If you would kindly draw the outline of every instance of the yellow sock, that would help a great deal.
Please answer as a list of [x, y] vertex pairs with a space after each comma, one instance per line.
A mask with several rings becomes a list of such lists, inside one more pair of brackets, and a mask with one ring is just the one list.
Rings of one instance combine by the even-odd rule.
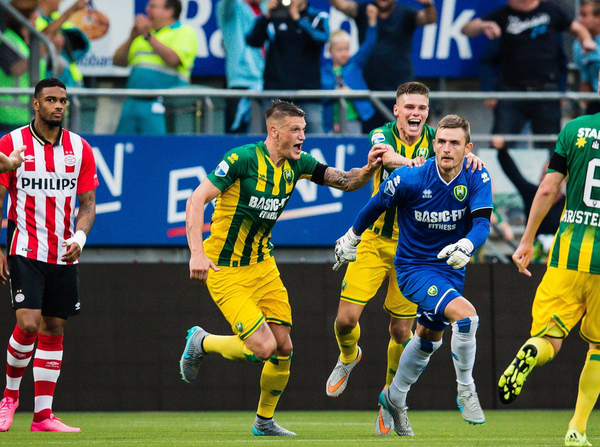
[[350, 332], [342, 334], [338, 332], [337, 325], [338, 324], [334, 323], [334, 330], [338, 344], [341, 353], [340, 358], [343, 363], [350, 363], [357, 359], [358, 353], [358, 348], [357, 344], [360, 337], [360, 324], [358, 323]]
[[208, 353], [216, 353], [220, 354], [225, 358], [230, 360], [244, 362], [248, 361], [256, 363], [262, 363], [262, 360], [258, 359], [245, 345], [243, 341], [239, 337], [234, 335], [228, 336], [209, 334], [204, 338], [203, 345], [203, 349]]
[[396, 373], [398, 366], [400, 357], [405, 347], [412, 337], [407, 340], [407, 341], [402, 344], [396, 343], [394, 339], [391, 337], [388, 345], [387, 358], [386, 388], [390, 386]]
[[536, 347], [538, 352], [536, 358], [536, 366], [542, 366], [553, 358], [554, 354], [554, 349], [551, 343], [547, 340], [543, 338], [539, 337], [533, 337], [526, 341], [524, 345], [530, 344]]
[[279, 399], [285, 388], [289, 380], [290, 372], [291, 355], [288, 357], [282, 357], [272, 356], [269, 360], [265, 362], [261, 376], [260, 383], [261, 391], [257, 414], [263, 418], [272, 418]]
[[581, 434], [585, 433], [588, 419], [594, 407], [600, 393], [600, 349], [589, 350], [580, 378], [578, 395], [574, 415], [569, 424], [569, 429], [576, 428]]

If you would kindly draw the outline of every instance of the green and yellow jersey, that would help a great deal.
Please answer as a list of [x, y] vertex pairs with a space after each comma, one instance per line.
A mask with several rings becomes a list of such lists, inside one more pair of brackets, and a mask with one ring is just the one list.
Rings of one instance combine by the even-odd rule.
[[288, 160], [280, 167], [275, 166], [264, 143], [259, 142], [238, 147], [227, 152], [218, 165], [207, 177], [222, 193], [217, 197], [211, 225], [211, 234], [204, 242], [204, 252], [217, 266], [245, 266], [257, 263], [272, 257], [271, 230], [287, 204], [298, 180], [305, 178], [310, 179], [319, 161], [303, 151], [299, 160]]
[[567, 173], [568, 177], [565, 209], [549, 255], [549, 266], [598, 274], [600, 270], [600, 194], [600, 114], [580, 117], [568, 123], [559, 134], [555, 152], [566, 159]]
[[[371, 144], [384, 143], [391, 145], [398, 154], [411, 159], [421, 156], [426, 159], [434, 156], [433, 144], [433, 140], [435, 136], [435, 129], [428, 125], [424, 125], [421, 137], [412, 145], [408, 145], [401, 141], [396, 124], [396, 122], [390, 122], [381, 127], [374, 129], [369, 136]], [[375, 233], [391, 239], [397, 240], [399, 235], [396, 214], [396, 208], [390, 208], [378, 218], [378, 220], [368, 229], [375, 232]], [[382, 182], [384, 182], [393, 171], [385, 168], [382, 165], [374, 175], [374, 182], [373, 195], [377, 193]]]

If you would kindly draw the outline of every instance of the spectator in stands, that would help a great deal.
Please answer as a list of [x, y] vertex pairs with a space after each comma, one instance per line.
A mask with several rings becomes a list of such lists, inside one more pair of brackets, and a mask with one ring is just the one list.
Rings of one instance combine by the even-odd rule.
[[[585, 51], [592, 51], [597, 47], [587, 29], [579, 22], [574, 20], [557, 5], [551, 1], [531, 0], [509, 0], [506, 5], [492, 12], [485, 17], [473, 19], [462, 28], [462, 33], [472, 38], [483, 33], [490, 39], [500, 39], [499, 58], [502, 88], [507, 91], [559, 91], [562, 72], [562, 54], [557, 43], [561, 32], [569, 31], [580, 41]], [[530, 121], [533, 134], [557, 134], [561, 127], [561, 109], [559, 100], [527, 101], [499, 101], [495, 109], [493, 134], [516, 134], [520, 132], [524, 122]], [[553, 149], [553, 143], [543, 143], [549, 150]]]
[[[398, 85], [414, 80], [411, 60], [412, 40], [414, 32], [418, 27], [437, 22], [437, 13], [434, 0], [415, 0], [425, 8], [418, 10], [396, 2], [396, 0], [372, 0], [379, 12], [378, 21], [378, 37], [377, 44], [370, 57], [364, 69], [364, 74], [368, 88], [374, 91], [395, 91]], [[367, 6], [371, 3], [366, 1], [344, 0], [329, 0], [331, 5], [341, 12], [354, 19], [358, 28], [360, 43], [366, 39], [368, 26]], [[379, 127], [391, 120], [381, 113], [377, 112], [369, 121], [364, 122], [363, 133], [368, 133], [374, 128]], [[395, 103], [395, 99], [383, 101], [391, 112]], [[382, 63], [386, 65], [382, 70]]]
[[[363, 74], [363, 69], [369, 57], [375, 46], [377, 38], [377, 21], [378, 9], [373, 5], [368, 5], [367, 12], [369, 19], [369, 26], [366, 37], [356, 53], [350, 58], [350, 47], [351, 37], [345, 30], [338, 30], [332, 33], [329, 40], [329, 51], [332, 59], [323, 59], [321, 70], [322, 89], [327, 90], [339, 89], [346, 90], [368, 90]], [[361, 99], [351, 100], [345, 100], [346, 108], [346, 130], [348, 134], [358, 135], [362, 134], [362, 123], [372, 117], [375, 113], [375, 109], [368, 99]], [[340, 133], [340, 100], [327, 100], [325, 104], [323, 114], [323, 127], [325, 132]]]
[[68, 21], [69, 17], [75, 12], [85, 8], [87, 4], [87, 0], [78, 0], [60, 15], [58, 11], [59, 5], [61, 0], [38, 0], [39, 10], [39, 14], [36, 20], [36, 29], [43, 30], [50, 36], [56, 36], [54, 41], [61, 40], [59, 47], [63, 47], [60, 55], [65, 69], [61, 70], [62, 74], [56, 77], [60, 80], [68, 87], [83, 86], [83, 76], [77, 65], [77, 61], [81, 60], [89, 50], [90, 44], [88, 37], [72, 23]]
[[[190, 25], [182, 25], [179, 20], [182, 9], [181, 0], [150, 0], [146, 7], [146, 14], [137, 14], [129, 37], [116, 51], [113, 57], [113, 64], [122, 67], [132, 66], [126, 88], [149, 89], [160, 89], [180, 87], [188, 85], [198, 46], [196, 31]], [[147, 97], [126, 98], [116, 133], [121, 134], [166, 134], [165, 108], [161, 98], [151, 95]]]
[[[9, 13], [6, 17], [6, 30], [0, 34], [0, 87], [30, 87], [29, 65], [30, 49], [30, 30]], [[29, 95], [12, 96], [8, 95], [0, 95], [0, 133], [5, 133], [29, 123], [31, 117], [29, 107], [30, 99]], [[10, 4], [35, 26], [38, 5], [37, 0], [12, 0]], [[46, 77], [46, 62], [43, 57], [40, 61], [40, 78]], [[42, 45], [41, 55], [46, 54], [46, 49]]]
[[[522, 175], [507, 148], [504, 139], [498, 135], [492, 138], [492, 145], [497, 151], [498, 161], [505, 174], [513, 184], [521, 197], [524, 204], [524, 211], [526, 220], [529, 220], [529, 214], [538, 186], [530, 182]], [[561, 217], [565, 204], [565, 196], [561, 190], [557, 195], [551, 208], [537, 230], [536, 237], [534, 244], [534, 255], [531, 262], [538, 263], [546, 262], [554, 235], [558, 229]], [[545, 176], [547, 165], [545, 164], [540, 181]]]
[[[323, 48], [329, 37], [329, 18], [327, 13], [310, 7], [307, 0], [285, 0], [289, 6], [285, 6], [283, 0], [268, 0], [266, 13], [257, 18], [252, 29], [246, 36], [246, 41], [250, 46], [260, 48], [267, 42], [266, 58], [264, 74], [264, 90], [321, 90], [320, 62]], [[314, 133], [322, 133], [322, 108], [319, 100], [293, 101], [306, 112], [307, 132]]]
[[[573, 47], [573, 54], [574, 60], [580, 72], [580, 82], [579, 91], [584, 92], [598, 92], [598, 78], [600, 67], [600, 2], [597, 0], [582, 0], [581, 2], [578, 20], [583, 24], [593, 37], [597, 45], [596, 50], [589, 52], [585, 52], [580, 42], [574, 40]], [[585, 114], [594, 114], [600, 112], [600, 101], [591, 101], [586, 103]]]
[[[254, 48], [246, 44], [245, 36], [252, 29], [254, 21], [262, 13], [261, 6], [264, 0], [219, 0], [216, 9], [216, 16], [218, 25], [222, 32], [223, 45], [225, 52], [225, 69], [227, 84], [227, 88], [243, 90], [262, 90], [263, 84], [263, 75], [265, 63], [261, 48]], [[250, 114], [250, 101], [243, 98], [231, 98], [226, 100], [225, 127], [226, 132], [237, 133], [246, 133], [248, 129]]]
[[[485, 49], [479, 62], [479, 77], [480, 89], [485, 92], [500, 91], [504, 90], [502, 87], [500, 65], [500, 43], [499, 39], [493, 39], [488, 41]], [[567, 91], [568, 59], [564, 49], [562, 35], [560, 35], [556, 42], [557, 48], [560, 54], [560, 75], [558, 85], [559, 91]], [[484, 105], [493, 111], [499, 101], [495, 98], [484, 99]]]
[[[499, 67], [499, 41], [495, 39], [488, 41], [479, 63], [478, 71], [480, 90], [484, 92], [502, 91], [501, 77]], [[492, 98], [484, 100], [484, 105], [493, 111], [496, 106], [498, 101], [495, 98]]]

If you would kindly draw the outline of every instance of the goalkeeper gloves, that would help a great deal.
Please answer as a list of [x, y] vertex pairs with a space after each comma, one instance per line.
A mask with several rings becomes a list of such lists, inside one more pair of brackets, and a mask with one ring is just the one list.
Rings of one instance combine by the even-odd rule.
[[337, 240], [335, 246], [334, 250], [336, 262], [333, 266], [333, 270], [336, 271], [346, 262], [352, 262], [356, 260], [356, 256], [357, 246], [360, 242], [361, 236], [356, 235], [351, 227], [346, 234]]
[[463, 238], [454, 244], [451, 244], [445, 247], [438, 253], [437, 258], [441, 259], [446, 257], [450, 257], [446, 262], [455, 269], [459, 269], [465, 267], [471, 257], [474, 247], [472, 242], [468, 238]]

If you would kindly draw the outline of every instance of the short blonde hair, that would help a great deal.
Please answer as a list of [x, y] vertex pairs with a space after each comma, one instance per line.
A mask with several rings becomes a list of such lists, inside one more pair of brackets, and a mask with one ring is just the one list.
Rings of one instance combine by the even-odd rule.
[[295, 117], [305, 117], [306, 113], [301, 108], [290, 102], [277, 99], [273, 100], [270, 106], [266, 111], [265, 115], [267, 120], [271, 118], [278, 120], [288, 116]]
[[333, 32], [330, 35], [328, 43], [329, 43], [330, 47], [338, 43], [350, 43], [351, 39], [351, 37], [349, 33], [344, 30], [340, 29]]
[[412, 82], [408, 82], [401, 84], [398, 88], [396, 92], [396, 99], [403, 95], [416, 94], [424, 96], [429, 98], [429, 94], [430, 90], [427, 86], [419, 82]]
[[441, 119], [437, 126], [436, 132], [441, 129], [450, 129], [459, 128], [463, 130], [465, 135], [465, 144], [470, 144], [470, 124], [465, 118], [454, 114], [449, 115]]

